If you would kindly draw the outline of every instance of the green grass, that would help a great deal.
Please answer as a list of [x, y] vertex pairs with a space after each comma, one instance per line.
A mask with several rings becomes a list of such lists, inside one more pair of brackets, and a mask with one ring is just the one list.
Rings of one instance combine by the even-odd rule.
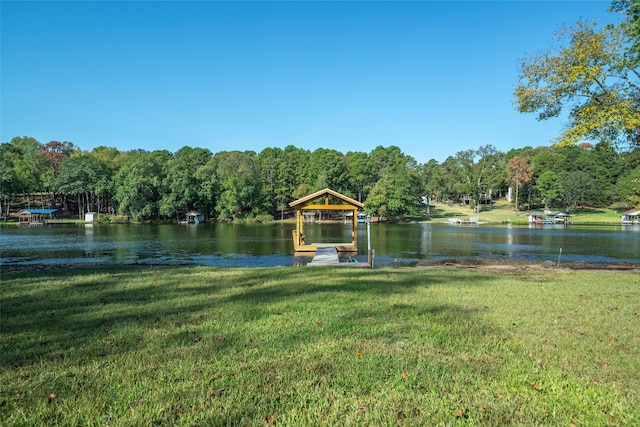
[[[513, 204], [501, 200], [490, 206], [483, 206], [479, 213], [474, 213], [472, 208], [458, 205], [436, 204], [431, 207], [431, 219], [435, 222], [441, 222], [446, 220], [451, 217], [459, 217], [467, 220], [470, 216], [478, 216], [481, 222], [492, 223], [500, 223], [527, 224], [528, 220], [529, 211], [523, 210], [516, 214]], [[603, 208], [576, 208], [571, 211], [572, 218], [571, 219], [573, 224], [593, 225], [600, 224], [604, 225], [607, 224], [621, 225], [621, 217], [620, 213], [613, 209]], [[564, 208], [553, 207], [551, 210], [564, 212]], [[426, 208], [422, 217], [413, 220], [426, 219]], [[543, 209], [536, 209], [537, 213]]]
[[371, 270], [338, 268], [321, 269], [284, 267], [242, 269], [147, 267], [93, 270], [60, 270], [3, 275], [1, 293], [0, 425], [8, 425], [324, 425], [578, 425], [599, 426], [640, 424], [640, 275], [631, 273], [581, 272], [548, 269], [505, 272], [408, 268]]

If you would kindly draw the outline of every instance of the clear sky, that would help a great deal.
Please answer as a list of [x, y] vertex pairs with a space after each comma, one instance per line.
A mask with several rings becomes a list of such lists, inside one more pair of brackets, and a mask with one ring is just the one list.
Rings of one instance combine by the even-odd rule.
[[572, 24], [581, 18], [595, 18], [601, 25], [618, 19], [608, 11], [609, 1], [289, 2], [0, 2], [1, 27], [1, 82], [0, 143], [17, 136], [31, 136], [43, 143], [53, 140], [69, 141], [86, 151], [102, 145], [124, 150], [139, 149], [176, 151], [184, 146], [208, 148], [213, 152], [229, 150], [254, 150], [291, 145], [313, 151], [317, 148], [369, 152], [378, 145], [395, 145], [421, 163], [434, 159], [440, 162], [458, 152], [490, 144], [505, 152], [512, 148], [547, 145], [567, 125], [563, 118], [539, 123], [533, 115], [517, 113], [513, 105], [513, 90], [517, 82], [518, 60], [553, 46], [552, 34], [564, 23]]

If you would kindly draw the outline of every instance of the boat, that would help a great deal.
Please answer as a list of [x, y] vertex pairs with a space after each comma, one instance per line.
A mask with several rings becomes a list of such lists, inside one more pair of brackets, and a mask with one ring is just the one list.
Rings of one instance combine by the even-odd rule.
[[448, 218], [448, 222], [452, 224], [463, 225], [476, 225], [481, 224], [481, 223], [478, 216], [472, 216], [468, 218], [470, 219], [463, 219], [455, 217]]

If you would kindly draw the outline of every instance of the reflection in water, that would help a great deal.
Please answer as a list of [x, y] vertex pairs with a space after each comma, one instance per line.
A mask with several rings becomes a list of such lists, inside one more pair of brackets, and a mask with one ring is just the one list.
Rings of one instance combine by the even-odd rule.
[[[291, 234], [294, 225], [287, 223], [264, 225], [253, 225], [212, 223], [196, 225], [57, 225], [41, 227], [3, 227], [0, 234], [2, 251], [0, 261], [2, 265], [21, 264], [99, 263], [112, 264], [182, 264], [224, 266], [304, 265], [311, 259], [306, 256], [294, 256]], [[601, 262], [619, 261], [640, 262], [640, 227], [572, 227], [484, 226], [461, 226], [445, 224], [372, 224], [371, 229], [371, 243], [376, 252], [376, 265], [410, 264], [422, 260], [476, 257], [539, 261], [557, 259], [559, 249], [563, 248], [563, 260]], [[306, 224], [305, 233], [309, 242], [339, 242], [350, 240], [351, 224]], [[360, 226], [357, 231], [359, 251], [355, 258], [362, 263], [367, 261], [367, 228]]]

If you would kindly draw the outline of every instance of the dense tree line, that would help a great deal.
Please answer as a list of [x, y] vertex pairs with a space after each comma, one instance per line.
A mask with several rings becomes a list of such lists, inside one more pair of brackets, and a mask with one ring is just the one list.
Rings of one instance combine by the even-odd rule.
[[134, 220], [176, 220], [189, 210], [197, 210], [205, 217], [229, 221], [281, 219], [289, 214], [288, 202], [327, 187], [365, 203], [366, 212], [391, 219], [413, 214], [424, 207], [424, 200], [454, 203], [466, 202], [480, 211], [486, 201], [504, 196], [512, 189], [516, 190], [516, 208], [562, 207], [568, 209], [578, 206], [616, 206], [622, 208], [640, 205], [640, 149], [618, 153], [610, 143], [575, 146], [527, 147], [503, 153], [490, 145], [460, 152], [440, 163], [433, 159], [422, 165], [395, 146], [377, 147], [370, 152], [341, 152], [322, 148], [311, 151], [289, 146], [283, 148], [267, 148], [260, 152], [223, 151], [215, 153], [203, 148], [181, 147], [177, 152], [136, 150], [123, 152], [104, 146], [86, 152], [68, 142], [50, 142], [44, 145], [30, 137], [16, 137], [0, 146], [0, 193], [5, 217], [9, 214], [12, 200], [21, 199], [32, 207], [54, 207], [62, 210], [66, 216], [83, 216], [84, 212], [95, 211], [111, 215], [127, 216]]

